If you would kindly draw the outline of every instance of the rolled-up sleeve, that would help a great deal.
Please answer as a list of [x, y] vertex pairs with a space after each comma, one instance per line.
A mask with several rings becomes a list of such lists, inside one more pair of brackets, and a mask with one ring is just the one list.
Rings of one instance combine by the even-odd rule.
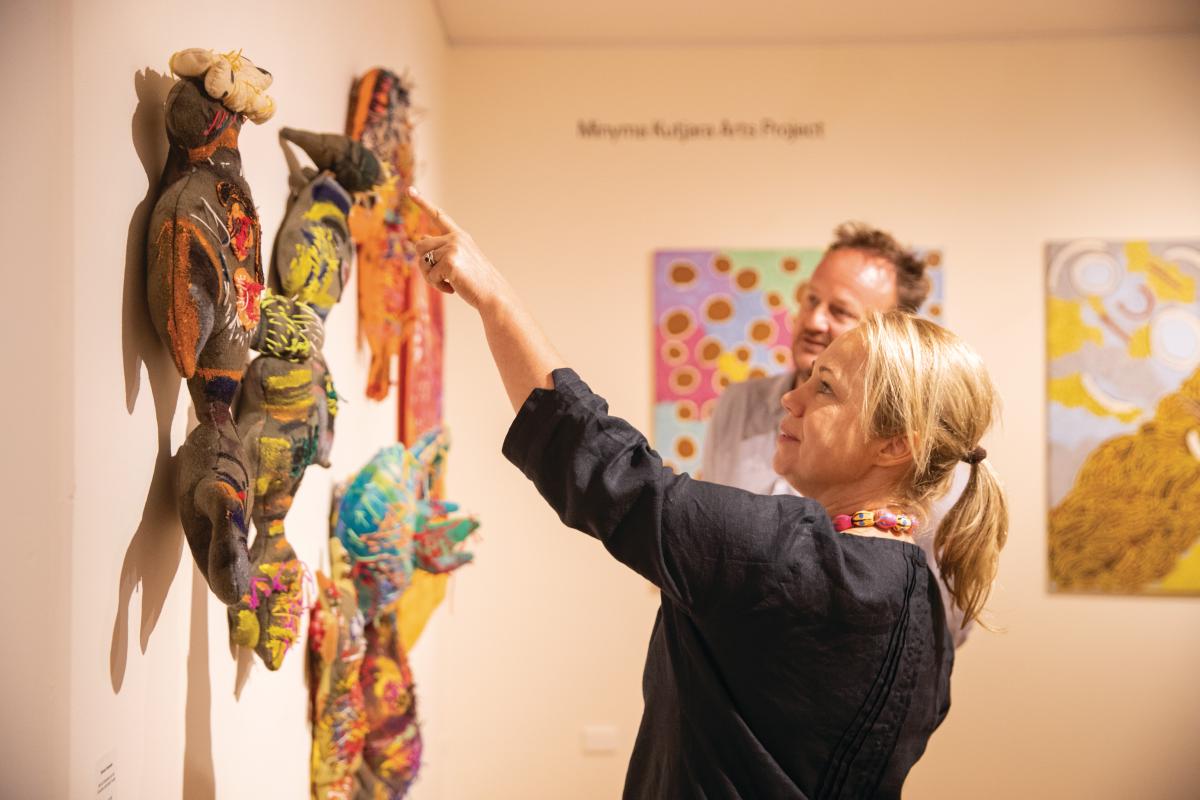
[[566, 525], [596, 537], [613, 556], [655, 584], [674, 601], [692, 610], [765, 582], [799, 528], [812, 523], [824, 511], [810, 500], [752, 495], [734, 488], [693, 480], [666, 467], [642, 435], [624, 420], [609, 415], [607, 405], [570, 369], [553, 372], [554, 390], [534, 389], [513, 422], [503, 445], [503, 454], [529, 478]]

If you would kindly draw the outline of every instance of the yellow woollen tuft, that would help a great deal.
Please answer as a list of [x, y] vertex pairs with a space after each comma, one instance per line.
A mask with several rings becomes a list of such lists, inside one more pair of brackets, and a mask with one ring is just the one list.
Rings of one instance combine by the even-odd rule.
[[[312, 237], [312, 243], [299, 243], [295, 245], [295, 252], [289, 263], [283, 289], [297, 299], [325, 311], [331, 309], [338, 299], [333, 293], [335, 280], [340, 278], [341, 260], [332, 230], [325, 224], [308, 227], [308, 232]], [[336, 216], [344, 220], [346, 216], [332, 203], [323, 201], [315, 203], [303, 216], [305, 220], [318, 222], [331, 216]]]
[[260, 634], [260, 628], [257, 616], [254, 612], [248, 609], [240, 609], [237, 614], [236, 626], [231, 637], [236, 644], [248, 648], [253, 648], [257, 645]]
[[312, 370], [308, 368], [295, 368], [285, 375], [267, 377], [265, 384], [265, 396], [263, 408], [273, 418], [282, 422], [302, 422], [307, 420], [314, 401], [312, 389]]
[[292, 463], [291, 452], [291, 442], [286, 438], [262, 437], [259, 440], [259, 468], [255, 486], [256, 494], [261, 496], [274, 486], [290, 485], [290, 475]]

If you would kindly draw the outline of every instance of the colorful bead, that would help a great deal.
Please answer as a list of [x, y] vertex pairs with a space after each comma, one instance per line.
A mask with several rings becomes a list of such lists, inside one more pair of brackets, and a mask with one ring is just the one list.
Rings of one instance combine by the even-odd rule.
[[874, 527], [881, 530], [888, 531], [898, 537], [908, 535], [915, 526], [915, 519], [905, 514], [895, 514], [885, 509], [880, 509], [876, 511], [860, 511], [852, 515], [839, 514], [832, 519], [834, 529], [838, 532], [844, 532], [853, 527], [861, 528]]
[[854, 527], [872, 527], [875, 523], [875, 516], [873, 512], [869, 511], [859, 511], [853, 515], [852, 520]]

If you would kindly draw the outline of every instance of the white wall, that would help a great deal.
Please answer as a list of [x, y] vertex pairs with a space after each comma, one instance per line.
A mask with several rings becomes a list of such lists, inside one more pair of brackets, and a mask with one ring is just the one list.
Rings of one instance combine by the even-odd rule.
[[[452, 56], [445, 192], [449, 209], [509, 276], [567, 359], [620, 413], [645, 430], [651, 421], [650, 254], [657, 247], [822, 245], [840, 220], [863, 217], [913, 242], [941, 245], [947, 254], [948, 322], [983, 353], [1004, 396], [1005, 424], [987, 446], [1010, 491], [1014, 524], [991, 609], [1004, 634], [975, 633], [960, 655], [954, 677], [954, 708], [911, 777], [908, 793], [919, 798], [996, 797], [1180, 798], [1194, 796], [1200, 771], [1194, 747], [1200, 710], [1200, 600], [1049, 595], [1045, 570], [1043, 244], [1048, 239], [1082, 236], [1165, 238], [1200, 234], [1200, 39], [1191, 36], [791, 49], [454, 49]], [[477, 569], [458, 586], [457, 605], [439, 640], [439, 682], [456, 688], [438, 723], [454, 731], [456, 769], [443, 783], [446, 798], [599, 798], [616, 796], [641, 710], [640, 672], [656, 600], [643, 582], [610, 560], [597, 544], [563, 528], [498, 450], [511, 415], [472, 313], [450, 305], [449, 417], [461, 446], [454, 465], [457, 494], [487, 521]], [[575, 138], [576, 120], [594, 117], [611, 123], [765, 117], [826, 122], [824, 141], [607, 144]], [[579, 731], [588, 723], [615, 724], [621, 745], [611, 757], [580, 754]]]
[[[143, 251], [147, 189], [157, 182], [165, 149], [160, 107], [170, 53], [188, 47], [238, 49], [273, 73], [277, 115], [263, 126], [245, 125], [241, 138], [246, 175], [260, 212], [267, 254], [285, 209], [287, 169], [275, 135], [282, 125], [325, 131], [343, 130], [352, 79], [376, 64], [414, 73], [416, 104], [428, 108], [416, 133], [423, 180], [438, 186], [440, 107], [446, 56], [444, 38], [430, 0], [375, 0], [339, 4], [277, 1], [219, 8], [183, 3], [74, 3], [71, 22], [73, 142], [72, 191], [58, 200], [74, 217], [73, 295], [74, 521], [71, 534], [70, 587], [70, 743], [54, 756], [56, 767], [69, 775], [71, 798], [94, 797], [97, 763], [115, 757], [117, 798], [302, 797], [307, 795], [309, 745], [303, 647], [294, 649], [276, 675], [256, 663], [238, 698], [237, 667], [228, 649], [225, 611], [198, 577], [172, 507], [167, 457], [180, 445], [187, 422], [187, 398], [145, 319], [142, 282], [132, 259]], [[349, 295], [331, 315], [325, 351], [344, 403], [330, 471], [311, 467], [288, 519], [288, 535], [302, 559], [316, 568], [323, 557], [331, 482], [351, 475], [377, 448], [395, 439], [395, 401], [380, 405], [364, 400], [366, 357], [354, 348], [356, 309], [353, 282]], [[432, 663], [418, 646], [414, 665], [425, 692], [420, 701], [425, 715], [437, 719]], [[422, 790], [436, 795], [438, 753], [432, 749]]]
[[[71, 585], [71, 376], [73, 219], [69, 152], [71, 143], [69, 6], [64, 0], [0, 4], [0, 33], [7, 66], [0, 74], [0, 96], [10, 113], [0, 165], [6, 184], [0, 203], [7, 308], [0, 318], [0, 339], [8, 385], [0, 395], [0, 416], [5, 422], [0, 497], [4, 497], [4, 607], [5, 657], [0, 660], [4, 723], [0, 724], [0, 761], [4, 776], [0, 794], [9, 797], [65, 797], [68, 773], [63, 764], [69, 715], [70, 654], [68, 617]], [[13, 69], [8, 64], [40, 66], [36, 78], [28, 68]]]

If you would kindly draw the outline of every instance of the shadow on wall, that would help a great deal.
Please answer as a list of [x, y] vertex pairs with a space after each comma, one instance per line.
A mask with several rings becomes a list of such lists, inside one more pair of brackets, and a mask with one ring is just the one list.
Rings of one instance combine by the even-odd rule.
[[212, 747], [211, 714], [211, 679], [209, 669], [208, 583], [193, 562], [192, 578], [190, 640], [187, 664], [187, 685], [185, 707], [185, 727], [183, 787], [182, 800], [215, 800], [215, 774]]
[[182, 381], [169, 354], [152, 327], [146, 300], [146, 244], [148, 219], [158, 195], [160, 175], [166, 160], [167, 146], [164, 124], [164, 102], [175, 79], [147, 68], [134, 75], [134, 87], [138, 101], [131, 120], [132, 143], [148, 179], [146, 195], [134, 210], [128, 227], [122, 313], [122, 348], [127, 410], [132, 414], [139, 396], [141, 367], [145, 366], [155, 410], [157, 429], [157, 456], [141, 519], [124, 556], [118, 589], [118, 603], [110, 652], [110, 674], [114, 692], [119, 692], [124, 681], [128, 652], [128, 610], [133, 591], [141, 585], [141, 621], [139, 643], [144, 654], [179, 564], [183, 548], [183, 535], [176, 508], [173, 485], [174, 465], [169, 437]]

